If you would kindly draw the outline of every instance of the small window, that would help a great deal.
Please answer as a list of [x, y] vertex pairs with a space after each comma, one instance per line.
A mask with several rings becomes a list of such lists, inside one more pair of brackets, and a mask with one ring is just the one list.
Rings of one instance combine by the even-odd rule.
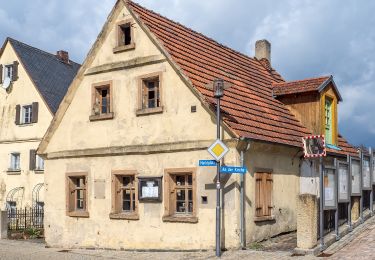
[[333, 142], [333, 117], [332, 119], [333, 112], [332, 114], [333, 101], [331, 98], [325, 97], [325, 137], [326, 141], [328, 144], [332, 144]]
[[6, 210], [7, 208], [9, 218], [16, 218], [17, 208], [17, 202], [15, 201], [7, 201], [6, 204]]
[[36, 166], [35, 164], [35, 170], [39, 171], [43, 171], [44, 169], [44, 162], [43, 158], [38, 155], [36, 155], [35, 162]]
[[25, 105], [27, 106], [22, 106], [22, 111], [21, 124], [28, 124], [32, 123], [32, 105]]
[[272, 211], [273, 207], [272, 203], [273, 189], [273, 184], [272, 173], [255, 173], [255, 221], [268, 220], [273, 219]]
[[6, 78], [13, 79], [13, 65], [5, 65], [4, 70], [4, 78]]
[[69, 216], [88, 217], [87, 202], [87, 174], [83, 173], [79, 173], [77, 174], [68, 174], [67, 179], [67, 212]]
[[126, 23], [119, 26], [120, 28], [120, 40], [119, 45], [130, 45], [132, 42], [131, 28], [131, 24], [130, 23]]
[[161, 107], [160, 100], [160, 99], [159, 77], [154, 78], [148, 79], [144, 79], [142, 83], [143, 86], [142, 91], [142, 98], [143, 96], [142, 105], [142, 109], [151, 109]]
[[130, 172], [121, 172], [113, 174], [112, 181], [112, 211], [110, 215], [111, 219], [112, 218], [135, 219], [134, 220], [138, 219], [138, 201], [136, 173], [132, 171]]
[[165, 181], [166, 179], [166, 190], [167, 194], [166, 199], [166, 213], [162, 220], [168, 221], [185, 222], [197, 222], [196, 213], [196, 204], [195, 171], [191, 169], [179, 169], [173, 170], [166, 170], [167, 175]]
[[10, 166], [9, 170], [14, 171], [20, 171], [20, 153], [11, 153], [11, 157]]
[[90, 120], [106, 119], [110, 119], [113, 118], [112, 99], [112, 84], [111, 82], [107, 82], [103, 84], [95, 84], [92, 89], [93, 93], [92, 97], [92, 114], [90, 118]]

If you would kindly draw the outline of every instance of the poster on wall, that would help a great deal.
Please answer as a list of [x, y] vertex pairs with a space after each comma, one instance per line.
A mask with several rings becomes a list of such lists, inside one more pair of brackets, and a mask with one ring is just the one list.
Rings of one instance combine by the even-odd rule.
[[161, 195], [162, 186], [161, 177], [138, 177], [139, 189], [139, 200], [142, 201], [160, 201], [162, 200]]
[[358, 160], [352, 160], [351, 163], [351, 175], [352, 181], [351, 188], [351, 194], [354, 196], [360, 196], [361, 194], [361, 185], [360, 166], [360, 161]]
[[336, 208], [336, 187], [335, 170], [333, 169], [325, 169], [324, 176], [324, 206], [327, 210], [328, 209]]
[[350, 183], [349, 182], [349, 169], [347, 164], [343, 164], [339, 163], [338, 172], [338, 196], [339, 202], [348, 202], [350, 198], [349, 187]]
[[366, 156], [364, 157], [363, 157], [362, 179], [362, 188], [365, 190], [371, 190], [372, 186], [371, 181], [370, 162], [370, 158]]

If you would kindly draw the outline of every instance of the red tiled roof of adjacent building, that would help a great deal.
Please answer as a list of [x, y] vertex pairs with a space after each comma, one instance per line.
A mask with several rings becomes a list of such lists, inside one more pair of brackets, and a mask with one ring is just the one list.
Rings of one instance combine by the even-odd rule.
[[318, 91], [320, 86], [332, 77], [330, 76], [322, 76], [324, 77], [311, 78], [302, 80], [285, 82], [276, 82], [272, 83], [273, 95], [275, 96], [279, 96], [291, 94], [302, 93], [307, 92]]
[[330, 153], [346, 156], [347, 155], [348, 155], [355, 157], [359, 157], [357, 149], [348, 143], [345, 138], [343, 138], [340, 134], [338, 137], [338, 147], [342, 150], [338, 150], [327, 148], [327, 152]]
[[221, 102], [224, 121], [236, 135], [248, 138], [300, 147], [302, 146], [302, 137], [311, 134], [291, 113], [281, 102], [273, 98], [271, 83], [283, 82], [282, 77], [273, 69], [264, 65], [261, 61], [247, 56], [222, 45], [211, 39], [184, 26], [168, 19], [133, 2], [127, 1], [129, 7], [139, 18], [142, 23], [146, 26], [168, 53], [183, 73], [191, 82], [194, 88], [199, 91], [200, 95], [211, 107], [215, 109], [215, 101], [212, 94], [205, 86], [217, 78], [222, 78], [233, 86], [226, 90]]

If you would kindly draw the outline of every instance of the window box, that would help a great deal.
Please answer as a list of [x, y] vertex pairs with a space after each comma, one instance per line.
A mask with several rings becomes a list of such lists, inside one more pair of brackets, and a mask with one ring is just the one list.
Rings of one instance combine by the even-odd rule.
[[163, 217], [163, 221], [167, 222], [198, 223], [197, 212], [196, 189], [196, 168], [178, 168], [176, 169], [165, 169], [164, 184], [165, 186], [164, 191], [165, 193], [164, 198], [165, 212]]
[[80, 172], [76, 173], [66, 173], [66, 210], [67, 216], [74, 217], [89, 217], [88, 206], [88, 195], [87, 182], [88, 178], [86, 172]]

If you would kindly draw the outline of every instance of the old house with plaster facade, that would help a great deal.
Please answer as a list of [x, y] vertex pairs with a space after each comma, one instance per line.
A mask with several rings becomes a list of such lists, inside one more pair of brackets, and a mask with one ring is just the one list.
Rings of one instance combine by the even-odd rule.
[[6, 38], [0, 52], [0, 162], [0, 208], [43, 207], [44, 203], [44, 164], [43, 159], [36, 154], [36, 150], [50, 123], [67, 89], [80, 66], [69, 59], [67, 52], [61, 51], [56, 55], [51, 54], [30, 46], [11, 38]]
[[[249, 57], [224, 46], [205, 36], [142, 7], [131, 1], [118, 0], [67, 93], [37, 151], [45, 160], [46, 204], [45, 227], [46, 242], [49, 246], [64, 247], [94, 247], [136, 249], [202, 249], [213, 248], [215, 244], [215, 169], [211, 167], [198, 167], [199, 159], [211, 159], [206, 149], [215, 141], [215, 102], [211, 91], [206, 88], [217, 78], [222, 78], [231, 85], [222, 99], [222, 138], [230, 149], [222, 163], [228, 165], [241, 165], [241, 153], [248, 172], [245, 177], [245, 234], [247, 243], [297, 229], [297, 202], [302, 189], [310, 190], [316, 181], [316, 166], [302, 159], [302, 137], [311, 134], [326, 134], [329, 138], [328, 153], [335, 157], [343, 157], [356, 151], [338, 134], [337, 115], [337, 104], [342, 99], [331, 76], [287, 83], [271, 66], [270, 45], [266, 40], [257, 42], [255, 58]], [[238, 248], [240, 244], [240, 175], [222, 175], [222, 247]]]

